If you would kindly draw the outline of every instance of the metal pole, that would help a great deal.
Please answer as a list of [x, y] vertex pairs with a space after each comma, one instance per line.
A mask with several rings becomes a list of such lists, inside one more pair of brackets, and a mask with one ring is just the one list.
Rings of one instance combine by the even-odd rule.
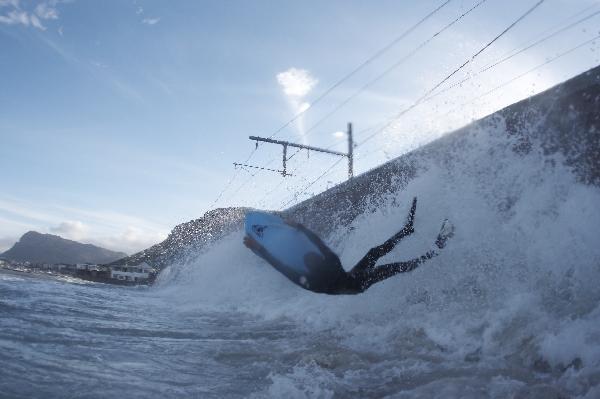
[[[277, 140], [269, 138], [265, 138], [256, 136], [249, 136], [249, 139], [255, 141], [258, 146], [258, 141], [282, 145], [283, 147], [283, 170], [279, 172], [284, 176], [292, 176], [291, 174], [287, 174], [287, 151], [288, 147], [292, 147], [309, 151], [313, 151], [335, 155], [344, 157], [348, 157], [348, 175], [350, 180], [353, 176], [353, 152], [354, 144], [352, 134], [352, 123], [348, 123], [348, 129], [347, 133], [348, 137], [348, 152], [346, 153], [331, 150], [312, 146], [294, 143], [287, 141]], [[263, 170], [273, 170], [263, 167], [259, 167], [243, 164], [233, 163], [237, 166], [243, 166], [255, 168]]]
[[288, 144], [283, 144], [283, 170], [282, 174], [285, 178], [287, 174], [286, 170], [287, 152], [287, 148]]
[[348, 177], [350, 180], [353, 176], [353, 146], [354, 148], [353, 140], [352, 127], [352, 123], [348, 123], [347, 131], [348, 141]]

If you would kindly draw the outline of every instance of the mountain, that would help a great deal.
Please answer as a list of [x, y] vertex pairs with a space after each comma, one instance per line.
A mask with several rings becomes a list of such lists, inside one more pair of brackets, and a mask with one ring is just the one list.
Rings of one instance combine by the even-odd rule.
[[0, 255], [0, 257], [11, 260], [20, 261], [28, 261], [34, 263], [48, 263], [52, 264], [61, 263], [71, 264], [80, 263], [107, 263], [128, 255], [124, 253], [112, 251], [89, 244], [84, 244], [49, 234], [43, 234], [33, 231], [29, 231], [23, 235], [17, 243], [12, 248]]
[[[460, 173], [477, 175], [488, 180], [507, 172], [505, 162], [498, 154], [505, 156], [518, 155], [524, 167], [531, 167], [542, 161], [550, 168], [559, 163], [565, 164], [581, 183], [600, 187], [600, 67], [596, 67], [537, 95], [516, 103], [444, 136], [414, 151], [399, 157], [281, 212], [282, 214], [300, 222], [327, 238], [336, 229], [351, 225], [355, 218], [369, 210], [373, 210], [390, 196], [399, 195], [412, 181], [434, 169], [450, 171], [462, 168]], [[222, 208], [207, 212], [203, 217], [177, 226], [164, 242], [114, 263], [138, 264], [144, 261], [159, 269], [203, 252], [207, 246], [228, 234], [242, 228], [244, 216], [249, 208]], [[491, 198], [503, 212], [510, 212], [516, 198], [509, 184]], [[476, 184], [493, 185], [492, 181], [481, 180]], [[480, 158], [472, 159], [475, 154], [482, 154]], [[540, 152], [544, 159], [537, 159]], [[401, 199], [409, 203], [410, 198]]]

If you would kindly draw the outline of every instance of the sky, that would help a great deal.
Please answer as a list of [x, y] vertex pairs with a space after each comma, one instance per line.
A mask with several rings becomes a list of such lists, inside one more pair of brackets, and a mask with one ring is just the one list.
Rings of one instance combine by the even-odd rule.
[[[345, 152], [347, 148], [346, 124], [352, 121], [356, 143], [354, 173], [359, 174], [516, 101], [528, 97], [600, 64], [600, 10], [600, 0], [547, 0], [473, 59], [476, 53], [539, 0], [486, 0], [439, 35], [434, 34], [482, 0], [452, 0], [399, 40], [395, 40], [446, 0], [404, 1], [286, 1], [0, 0], [0, 251], [6, 250], [30, 229], [132, 253], [163, 240], [175, 225], [197, 218], [215, 207], [236, 206], [283, 209], [347, 179], [347, 159], [325, 154], [289, 151], [288, 178], [267, 170], [233, 166], [234, 162], [281, 170], [282, 146], [273, 144], [255, 145], [247, 136], [271, 137]], [[467, 64], [431, 94], [440, 93], [398, 116], [467, 60]], [[574, 25], [505, 60], [510, 55], [569, 25]], [[498, 65], [480, 72], [500, 60]]]

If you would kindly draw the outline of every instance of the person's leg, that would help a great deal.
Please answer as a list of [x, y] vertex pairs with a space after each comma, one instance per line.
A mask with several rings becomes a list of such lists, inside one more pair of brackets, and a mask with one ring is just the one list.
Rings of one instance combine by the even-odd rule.
[[[374, 284], [382, 281], [399, 273], [409, 272], [415, 269], [421, 264], [439, 254], [436, 250], [430, 250], [425, 254], [417, 258], [404, 262], [399, 262], [386, 264], [373, 268], [361, 270], [357, 270], [354, 277], [360, 286], [362, 291], [367, 289]], [[444, 248], [448, 239], [452, 237], [454, 233], [454, 226], [446, 219], [442, 224], [441, 228], [435, 243], [436, 247], [440, 249]]]
[[415, 196], [408, 217], [408, 219], [404, 227], [397, 233], [381, 245], [371, 248], [363, 258], [352, 268], [351, 273], [362, 270], [370, 269], [374, 267], [378, 259], [390, 252], [402, 239], [414, 232], [413, 222], [416, 210], [417, 199]]
[[363, 291], [367, 289], [372, 285], [391, 277], [397, 274], [405, 272], [409, 272], [417, 268], [421, 264], [439, 254], [435, 251], [431, 250], [418, 258], [403, 262], [399, 262], [386, 264], [364, 271], [356, 276], [360, 281], [361, 287]]

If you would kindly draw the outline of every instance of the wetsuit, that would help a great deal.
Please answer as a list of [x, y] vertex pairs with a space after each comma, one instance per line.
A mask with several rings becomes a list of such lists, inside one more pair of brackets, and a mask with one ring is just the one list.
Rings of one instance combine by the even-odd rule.
[[[293, 282], [305, 289], [319, 293], [332, 294], [357, 294], [365, 291], [372, 285], [399, 273], [412, 271], [422, 263], [438, 254], [432, 250], [417, 258], [406, 261], [375, 266], [378, 259], [387, 254], [404, 238], [414, 232], [413, 224], [417, 199], [414, 198], [406, 225], [397, 233], [381, 245], [371, 248], [367, 253], [349, 272], [345, 271], [338, 256], [314, 233], [300, 224], [294, 223], [289, 223], [302, 231], [319, 249], [322, 254], [312, 253], [307, 254], [304, 260], [309, 272], [305, 275], [293, 271], [271, 255], [261, 246], [252, 246], [246, 243], [250, 248]], [[443, 248], [447, 239], [452, 235], [452, 231], [445, 233], [440, 232], [436, 244], [439, 249]], [[445, 221], [442, 230], [447, 225]]]

